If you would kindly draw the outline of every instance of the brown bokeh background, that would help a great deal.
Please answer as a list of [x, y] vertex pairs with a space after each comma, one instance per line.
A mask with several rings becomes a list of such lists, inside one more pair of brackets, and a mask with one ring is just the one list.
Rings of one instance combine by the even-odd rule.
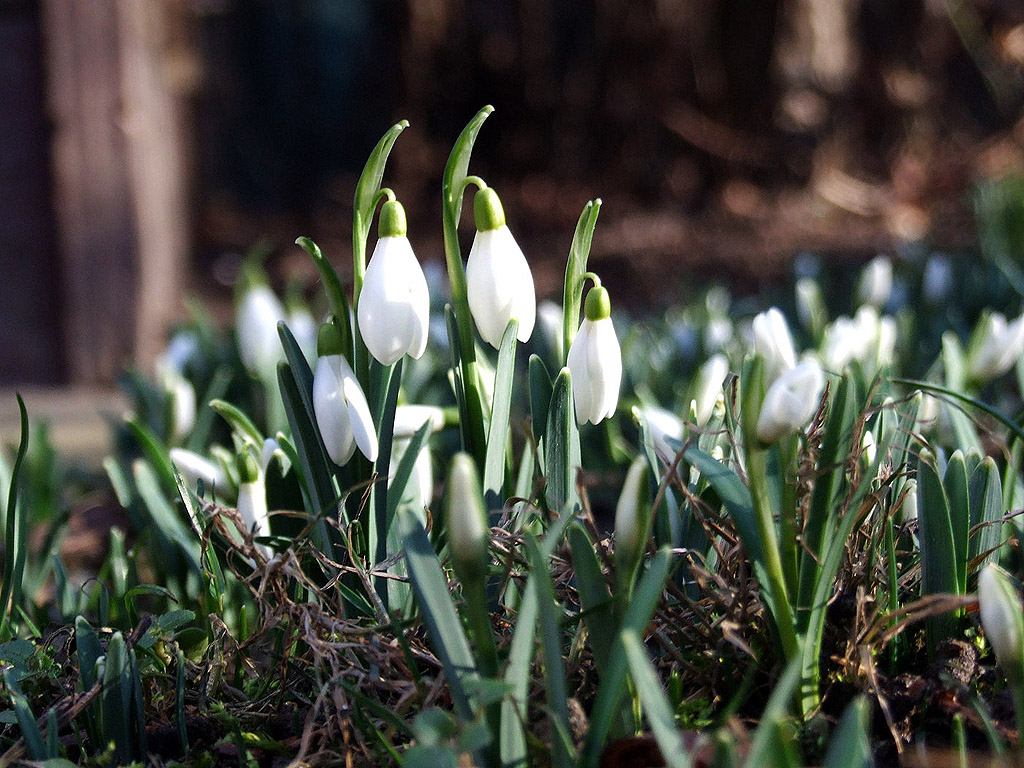
[[1009, 0], [0, 0], [0, 385], [110, 383], [131, 359], [148, 366], [171, 325], [185, 318], [185, 296], [200, 295], [225, 317], [240, 254], [262, 241], [271, 249], [267, 265], [277, 286], [313, 278], [293, 239], [302, 233], [316, 239], [344, 274], [349, 272], [351, 203], [356, 177], [376, 139], [398, 118], [412, 121], [394, 149], [386, 180], [410, 212], [410, 235], [422, 260], [441, 262], [439, 180], [451, 144], [467, 120], [486, 102], [497, 108], [481, 133], [471, 168], [498, 190], [544, 294], [555, 295], [577, 215], [588, 198], [604, 199], [591, 262], [630, 307], [656, 309], [699, 281], [726, 280], [744, 292], [781, 275], [792, 254], [807, 250], [855, 263], [913, 241], [953, 249], [971, 241], [970, 190], [975, 181], [1024, 169], [1024, 3]]

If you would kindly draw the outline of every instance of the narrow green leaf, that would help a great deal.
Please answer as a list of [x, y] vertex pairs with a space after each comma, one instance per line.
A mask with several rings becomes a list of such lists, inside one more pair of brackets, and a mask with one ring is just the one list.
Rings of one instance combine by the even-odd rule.
[[681, 732], [676, 725], [671, 705], [664, 691], [663, 686], [640, 640], [639, 634], [635, 630], [625, 629], [620, 633], [620, 641], [626, 656], [633, 681], [644, 707], [645, 716], [652, 730], [661, 753], [670, 768], [688, 768], [693, 764], [682, 740]]
[[612, 598], [607, 582], [604, 577], [592, 542], [584, 527], [578, 523], [574, 523], [569, 529], [568, 536], [571, 557], [581, 607], [597, 669], [604, 669], [608, 663], [615, 632], [610, 632], [609, 628], [614, 626], [614, 616]]
[[555, 380], [545, 433], [545, 464], [547, 475], [547, 485], [545, 489], [545, 498], [549, 508], [553, 510], [561, 510], [568, 502], [579, 503], [575, 485], [577, 471], [581, 464], [579, 437], [572, 396], [571, 375], [568, 368], [563, 368]]
[[353, 224], [354, 234], [358, 234], [365, 243], [369, 234], [375, 199], [381, 185], [388, 157], [398, 137], [409, 125], [408, 120], [402, 120], [391, 127], [381, 138], [371, 153], [357, 183], [354, 199], [354, 219]]
[[776, 684], [763, 713], [745, 762], [743, 768], [761, 768], [775, 764], [773, 758], [777, 748], [777, 729], [785, 720], [788, 714], [788, 710], [801, 675], [799, 658], [795, 658], [787, 666], [783, 674]]
[[[402, 373], [403, 360], [399, 360], [394, 366], [380, 367], [388, 374], [383, 377], [387, 383], [381, 382], [386, 389], [386, 395], [380, 398], [380, 404], [375, 413], [378, 438], [378, 454], [375, 466], [377, 480], [371, 491], [371, 507], [373, 514], [370, 540], [376, 545], [374, 549], [375, 563], [383, 562], [390, 554], [387, 550], [389, 521], [389, 495], [388, 483], [393, 445], [394, 424]], [[375, 581], [375, 588], [383, 601], [387, 606], [388, 580], [381, 577]]]
[[399, 510], [397, 520], [404, 545], [406, 562], [414, 594], [435, 651], [443, 666], [452, 694], [453, 702], [460, 717], [470, 720], [474, 713], [463, 683], [478, 676], [473, 655], [451, 596], [443, 571], [427, 535], [418, 518], [409, 511]]
[[210, 408], [224, 419], [235, 433], [244, 440], [261, 449], [264, 442], [264, 436], [247, 415], [235, 405], [220, 399], [214, 399], [209, 402]]
[[872, 754], [868, 728], [869, 724], [870, 706], [865, 697], [860, 696], [848, 705], [832, 738], [824, 763], [824, 768], [868, 768], [872, 763]]
[[[335, 317], [346, 321], [350, 316], [348, 301], [337, 274], [333, 266], [323, 254], [317, 244], [307, 237], [299, 237], [295, 241], [311, 258], [321, 279], [331, 312]], [[346, 322], [342, 322], [337, 324], [342, 332], [342, 348], [347, 357], [351, 357], [352, 347], [352, 335], [350, 325]]]
[[[923, 450], [918, 463], [918, 517], [922, 575], [922, 596], [945, 593], [958, 594], [958, 569], [955, 546], [947, 498], [934, 463], [934, 457], [930, 451]], [[949, 616], [936, 616], [925, 619], [930, 655], [942, 640], [950, 635], [952, 628]]]
[[115, 632], [108, 645], [104, 665], [103, 687], [101, 699], [103, 737], [105, 741], [113, 741], [115, 746], [114, 754], [118, 765], [126, 765], [133, 760], [131, 721], [132, 704], [131, 697], [131, 681], [128, 650], [121, 632]]
[[968, 557], [968, 542], [971, 517], [968, 475], [964, 454], [961, 450], [956, 450], [949, 459], [943, 478], [943, 486], [947, 498], [954, 549], [958, 594], [965, 594]]
[[[977, 529], [969, 540], [968, 559], [972, 561], [979, 556], [988, 552], [984, 562], [994, 561], [998, 555], [997, 548], [1003, 543], [1002, 524], [1004, 509], [1001, 478], [998, 467], [992, 457], [985, 457], [979, 464], [970, 478], [970, 487], [971, 530]], [[978, 565], [979, 569], [983, 563]]]
[[621, 643], [621, 631], [629, 630], [641, 634], [647, 627], [661, 598], [671, 562], [671, 551], [662, 547], [651, 560], [649, 568], [639, 581], [633, 593], [633, 598], [625, 615], [607, 667], [600, 670], [600, 683], [591, 713], [590, 726], [586, 735], [579, 764], [583, 768], [596, 768], [613, 723], [621, 711], [620, 702], [626, 690], [627, 662]]
[[[481, 109], [466, 126], [455, 143], [444, 170], [442, 181], [443, 240], [452, 301], [454, 320], [457, 326], [458, 352], [460, 378], [457, 382], [461, 389], [460, 402], [464, 447], [474, 458], [479, 469], [485, 465], [485, 439], [482, 397], [477, 380], [475, 345], [465, 275], [458, 235], [458, 225], [461, 217], [463, 197], [472, 150], [481, 127], [494, 108], [488, 105]], [[449, 338], [454, 337], [449, 328]]]
[[570, 734], [567, 683], [557, 614], [558, 609], [547, 561], [542, 555], [533, 536], [526, 533], [525, 542], [527, 553], [531, 566], [531, 579], [536, 590], [539, 610], [539, 624], [545, 676], [548, 714], [552, 736], [552, 767], [557, 768], [572, 768], [573, 760], [559, 733]]
[[853, 425], [857, 417], [857, 388], [852, 376], [843, 376], [832, 399], [817, 465], [817, 474], [802, 538], [803, 547], [811, 554], [800, 557], [799, 584], [796, 606], [799, 627], [805, 629], [819, 566], [818, 562], [825, 544], [836, 524], [835, 513], [839, 496], [844, 484], [846, 458], [854, 447], [850, 445]]
[[538, 447], [538, 455], [541, 467], [544, 468], [543, 453], [540, 447], [545, 434], [553, 389], [551, 377], [542, 359], [536, 355], [531, 355], [529, 359], [529, 386], [532, 422], [534, 439]]
[[509, 420], [514, 380], [515, 356], [517, 345], [518, 321], [512, 320], [507, 327], [503, 335], [499, 351], [494, 383], [494, 390], [488, 434], [483, 477], [484, 497], [487, 510], [500, 509], [504, 503], [505, 459], [509, 436]]
[[165, 545], [174, 545], [192, 569], [199, 574], [203, 573], [200, 563], [201, 546], [199, 541], [183, 523], [174, 507], [162, 489], [155, 470], [140, 458], [133, 463], [133, 475], [138, 492], [148, 512], [155, 531]]
[[49, 756], [45, 746], [42, 734], [38, 726], [36, 719], [29, 706], [27, 699], [21, 691], [12, 669], [8, 669], [4, 671], [4, 679], [15, 715], [24, 739], [26, 750], [31, 760], [44, 761]]
[[602, 203], [599, 198], [588, 202], [584, 207], [578, 221], [570, 249], [565, 275], [563, 295], [563, 330], [561, 360], [564, 364], [578, 327], [582, 300], [582, 289], [594, 232]]
[[307, 411], [300, 384], [296, 379], [293, 368], [287, 363], [282, 362], [277, 366], [281, 393], [299, 460], [299, 467], [314, 506], [308, 511], [315, 516], [332, 515], [338, 508], [338, 495], [332, 482], [333, 472], [322, 439], [316, 426], [311, 405]]
[[[530, 682], [530, 668], [534, 654], [534, 640], [539, 606], [537, 590], [533, 583], [536, 571], [531, 569], [520, 606], [515, 618], [513, 636], [509, 653], [504, 679], [512, 688], [512, 692], [501, 704], [500, 749], [503, 764], [507, 767], [525, 765], [527, 756], [524, 728], [526, 724], [528, 687]], [[566, 508], [547, 532], [539, 547], [543, 562], [548, 563], [555, 549], [561, 541], [566, 529], [576, 519], [572, 509]]]

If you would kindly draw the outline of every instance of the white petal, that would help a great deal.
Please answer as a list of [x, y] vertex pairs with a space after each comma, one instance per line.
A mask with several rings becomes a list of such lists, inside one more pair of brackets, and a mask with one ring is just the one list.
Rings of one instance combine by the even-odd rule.
[[283, 358], [283, 351], [277, 329], [277, 323], [285, 318], [284, 308], [269, 286], [254, 286], [243, 295], [238, 308], [236, 323], [240, 357], [248, 370], [254, 373], [260, 373], [275, 365], [277, 361]]
[[399, 405], [396, 410], [393, 433], [394, 439], [411, 439], [415, 434], [425, 423], [430, 422], [432, 430], [438, 430], [444, 427], [444, 414], [442, 410], [434, 406], [418, 405]]
[[187, 487], [194, 491], [200, 478], [204, 481], [206, 495], [211, 495], [215, 492], [219, 495], [223, 495], [227, 489], [228, 483], [226, 475], [219, 465], [191, 451], [176, 447], [170, 449], [170, 459], [181, 475]]
[[783, 373], [769, 388], [763, 401], [756, 429], [757, 438], [765, 443], [772, 443], [786, 434], [799, 430], [811, 419], [818, 407], [821, 390], [824, 384], [824, 377], [818, 362], [808, 359], [792, 369]]
[[348, 462], [355, 450], [355, 445], [347, 407], [342, 390], [342, 373], [339, 360], [350, 373], [351, 369], [340, 355], [328, 355], [318, 359], [314, 373], [313, 388], [314, 414], [328, 454], [334, 463], [341, 466]]
[[367, 269], [357, 311], [359, 330], [368, 349], [375, 358], [384, 365], [391, 365], [407, 353], [419, 358], [425, 349], [427, 328], [429, 320], [429, 298], [425, 277], [406, 236], [385, 237], [378, 240]]
[[593, 326], [588, 345], [588, 365], [591, 383], [591, 410], [590, 419], [595, 425], [605, 418], [613, 416], [617, 405], [622, 373], [621, 352], [611, 319], [605, 318], [593, 322]]
[[481, 337], [495, 348], [499, 348], [503, 332], [512, 318], [520, 321], [517, 337], [520, 341], [528, 340], [535, 324], [536, 306], [533, 278], [525, 257], [506, 226], [495, 230], [477, 231], [468, 259], [466, 268], [467, 296], [473, 318]]
[[584, 321], [573, 341], [567, 357], [567, 365], [570, 371], [576, 419], [578, 424], [582, 424], [587, 421], [591, 412], [591, 387], [586, 356], [586, 352], [590, 330], [590, 325]]
[[372, 462], [376, 460], [378, 452], [378, 441], [366, 399], [357, 381], [354, 376], [346, 376], [343, 380], [343, 388], [347, 406], [350, 423], [355, 442], [365, 457]]

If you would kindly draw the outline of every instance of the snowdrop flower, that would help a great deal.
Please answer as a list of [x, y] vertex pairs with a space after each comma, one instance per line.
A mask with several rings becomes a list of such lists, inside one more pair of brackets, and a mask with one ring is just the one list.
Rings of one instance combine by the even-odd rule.
[[610, 316], [610, 301], [607, 290], [596, 284], [587, 295], [584, 310], [584, 319], [572, 343], [567, 358], [567, 364], [571, 374], [577, 422], [581, 424], [588, 422], [595, 424], [613, 415], [617, 405], [622, 372], [621, 351]]
[[184, 375], [187, 367], [200, 353], [199, 343], [194, 333], [190, 331], [185, 330], [174, 333], [157, 362], [157, 369], [161, 371], [168, 370]]
[[878, 255], [866, 265], [861, 274], [858, 290], [858, 299], [861, 304], [868, 304], [878, 308], [883, 307], [889, 300], [893, 285], [893, 272], [891, 259], [884, 255]]
[[406, 235], [407, 230], [405, 210], [398, 201], [387, 201], [382, 207], [379, 218], [379, 238], [367, 267], [357, 309], [358, 327], [367, 348], [376, 360], [383, 365], [392, 365], [406, 354], [418, 360], [426, 349], [429, 321], [429, 297], [426, 279]]
[[727, 358], [721, 354], [716, 354], [707, 360], [701, 367], [697, 375], [694, 402], [694, 410], [696, 414], [697, 426], [704, 426], [711, 417], [718, 399], [722, 393], [724, 381], [729, 372], [729, 366]]
[[445, 419], [444, 413], [441, 409], [434, 406], [406, 404], [397, 406], [396, 411], [393, 432], [394, 439], [410, 439], [429, 421], [432, 432], [444, 428]]
[[313, 383], [313, 407], [318, 427], [331, 460], [339, 466], [347, 464], [357, 447], [370, 462], [377, 460], [378, 441], [365, 396], [348, 362], [340, 352], [340, 339], [332, 324], [325, 324], [321, 329], [318, 344], [320, 355], [315, 367]]
[[224, 495], [229, 486], [227, 474], [221, 466], [198, 454], [182, 448], [175, 447], [170, 449], [170, 459], [181, 475], [187, 488], [196, 490], [199, 480], [203, 481], [205, 494], [209, 496], [215, 493], [220, 496]]
[[237, 306], [236, 327], [240, 357], [247, 370], [254, 375], [260, 375], [272, 370], [279, 360], [283, 359], [284, 353], [278, 333], [277, 324], [285, 319], [284, 306], [266, 283], [257, 283], [250, 281], [249, 287], [244, 290]]
[[478, 191], [474, 199], [474, 209], [477, 231], [466, 265], [467, 298], [473, 319], [482, 338], [497, 350], [509, 321], [515, 319], [519, 323], [517, 337], [521, 343], [530, 339], [535, 323], [536, 309], [535, 290], [531, 271], [522, 252], [505, 223], [505, 217], [498, 195], [489, 187]]
[[764, 444], [771, 444], [785, 435], [802, 429], [812, 417], [817, 410], [824, 383], [824, 375], [820, 366], [815, 360], [809, 358], [784, 373], [770, 385], [763, 401], [756, 427], [757, 438]]
[[[430, 424], [432, 430], [441, 429], [444, 423], [444, 416], [441, 410], [432, 406], [414, 405], [400, 405], [396, 411], [393, 445], [389, 469], [389, 486], [393, 479], [414, 435], [426, 424]], [[433, 465], [430, 450], [425, 441], [416, 457], [411, 475], [400, 500], [400, 504], [414, 512], [422, 519], [424, 508], [430, 505], [433, 492]]]
[[170, 442], [175, 443], [180, 442], [192, 429], [195, 423], [197, 410], [195, 389], [189, 381], [179, 373], [169, 368], [165, 368], [161, 373], [163, 389], [167, 393], [170, 409], [170, 421], [169, 425], [170, 437]]
[[1019, 595], [1004, 572], [997, 566], [990, 563], [983, 568], [978, 580], [978, 592], [979, 612], [986, 639], [995, 651], [998, 662], [1009, 674], [1019, 675], [1024, 664], [1024, 616]]
[[824, 364], [831, 371], [840, 372], [854, 360], [862, 358], [866, 353], [870, 338], [864, 335], [861, 328], [855, 320], [847, 316], [840, 316], [825, 329], [821, 351], [821, 357]]
[[793, 368], [796, 364], [796, 354], [792, 338], [785, 319], [780, 310], [774, 307], [757, 315], [753, 321], [754, 351], [765, 360], [765, 382], [769, 385], [773, 382], [785, 371]]
[[488, 525], [477, 472], [472, 456], [461, 452], [452, 457], [446, 489], [445, 518], [453, 564], [457, 576], [464, 582], [482, 578], [486, 574], [488, 535]]
[[[270, 536], [269, 515], [266, 494], [265, 476], [252, 456], [247, 453], [239, 460], [239, 469], [241, 477], [237, 502], [237, 509], [247, 531], [258, 537]], [[270, 548], [264, 545], [257, 545], [268, 557], [272, 555]]]
[[802, 277], [797, 280], [795, 287], [795, 299], [797, 315], [802, 326], [816, 337], [827, 321], [827, 313], [822, 295], [821, 287], [817, 279], [810, 277]]
[[703, 341], [706, 349], [710, 351], [715, 350], [721, 350], [731, 341], [733, 333], [733, 325], [730, 319], [724, 316], [714, 316], [709, 319], [705, 327]]
[[307, 362], [311, 365], [315, 364], [316, 356], [316, 345], [318, 324], [306, 306], [297, 305], [288, 308], [287, 326], [298, 344]]
[[684, 425], [681, 419], [674, 414], [664, 409], [656, 407], [635, 408], [634, 413], [635, 418], [646, 426], [652, 442], [656, 455], [670, 464], [678, 450], [670, 444], [669, 440], [682, 442], [684, 433]]
[[972, 338], [966, 364], [969, 379], [977, 383], [982, 383], [1003, 374], [1013, 366], [1024, 351], [1024, 315], [1009, 323], [1001, 313], [991, 313], [981, 321]]

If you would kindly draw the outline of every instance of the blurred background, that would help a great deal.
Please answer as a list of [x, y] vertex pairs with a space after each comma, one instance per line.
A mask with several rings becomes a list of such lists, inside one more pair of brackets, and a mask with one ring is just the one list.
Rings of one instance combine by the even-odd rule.
[[344, 275], [350, 274], [351, 210], [355, 181], [375, 140], [399, 118], [412, 122], [395, 146], [385, 179], [409, 210], [411, 239], [422, 261], [442, 263], [439, 192], [441, 173], [452, 143], [468, 119], [487, 102], [497, 109], [480, 134], [471, 168], [501, 194], [511, 226], [535, 268], [539, 294], [556, 294], [576, 219], [587, 199], [604, 199], [591, 262], [624, 305], [645, 312], [684, 298], [696, 283], [720, 279], [744, 292], [783, 275], [790, 257], [804, 251], [856, 264], [917, 242], [954, 250], [972, 242], [971, 189], [979, 180], [1024, 172], [1024, 5], [1020, 0], [0, 0], [0, 384], [110, 385], [131, 361], [147, 369], [165, 342], [168, 330], [186, 317], [188, 297], [200, 297], [226, 320], [241, 254], [264, 247], [275, 286], [313, 293], [315, 276], [293, 241], [300, 234], [315, 238]]

